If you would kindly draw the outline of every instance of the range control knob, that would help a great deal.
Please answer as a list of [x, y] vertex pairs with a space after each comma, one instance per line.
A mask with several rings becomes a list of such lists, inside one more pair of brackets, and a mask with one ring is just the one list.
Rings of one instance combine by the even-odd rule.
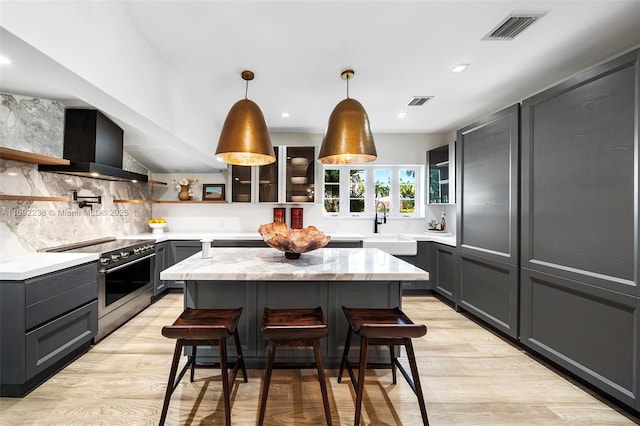
[[100, 264], [102, 265], [106, 265], [110, 262], [109, 258], [103, 257], [101, 257], [100, 260]]
[[120, 258], [120, 254], [111, 254], [111, 256], [110, 257], [113, 262], [114, 260], [114, 262], [119, 260]]
[[125, 251], [120, 253], [120, 256], [124, 259], [128, 258], [130, 254], [130, 253]]

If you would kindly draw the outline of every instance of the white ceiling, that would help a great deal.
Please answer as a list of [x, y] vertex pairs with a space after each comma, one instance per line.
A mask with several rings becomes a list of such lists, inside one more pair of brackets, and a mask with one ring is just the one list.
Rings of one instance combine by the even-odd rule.
[[[0, 69], [0, 91], [59, 100], [67, 106], [91, 106], [103, 111], [125, 129], [125, 150], [153, 172], [204, 172], [225, 166], [212, 159], [222, 124], [231, 105], [244, 96], [245, 87], [239, 73], [248, 68], [257, 75], [249, 85], [248, 96], [260, 106], [272, 133], [323, 133], [332, 108], [346, 96], [346, 84], [339, 75], [346, 68], [355, 69], [355, 78], [350, 82], [349, 95], [365, 105], [374, 133], [449, 133], [489, 113], [502, 109], [591, 66], [640, 45], [640, 0], [564, 1], [234, 1], [86, 1], [40, 1], [2, 0], [0, 7], [0, 54], [13, 62]], [[482, 38], [510, 13], [547, 13], [512, 41], [487, 41]], [[405, 107], [411, 96], [435, 96], [423, 107]], [[456, 74], [449, 71], [458, 63], [471, 64], [466, 71]], [[290, 118], [280, 116], [286, 110]], [[407, 117], [397, 117], [404, 110]]]

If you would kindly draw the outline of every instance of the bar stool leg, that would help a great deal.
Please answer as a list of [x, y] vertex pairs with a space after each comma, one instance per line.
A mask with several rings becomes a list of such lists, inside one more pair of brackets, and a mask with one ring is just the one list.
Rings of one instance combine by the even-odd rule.
[[160, 419], [159, 424], [160, 426], [164, 425], [167, 415], [170, 398], [173, 392], [175, 387], [174, 383], [182, 349], [182, 341], [178, 339], [174, 350], [174, 354], [171, 367], [167, 386], [162, 410]]
[[248, 381], [245, 365], [240, 342], [239, 337], [237, 330], [234, 333], [234, 338], [236, 347], [236, 351], [238, 359], [240, 359], [240, 364], [242, 372], [244, 379], [244, 383], [247, 383]]
[[223, 392], [224, 405], [225, 415], [225, 421], [227, 426], [231, 426], [231, 418], [230, 411], [231, 413], [230, 400], [230, 388], [227, 365], [226, 350], [226, 339], [223, 338], [218, 341], [219, 350], [220, 366], [222, 376]]
[[348, 331], [347, 335], [343, 354], [337, 379], [337, 383], [341, 383], [342, 376], [346, 361], [347, 363], [348, 361], [348, 356], [350, 348], [352, 336], [353, 333], [351, 327], [348, 327]]
[[262, 394], [259, 413], [258, 426], [262, 426], [263, 425], [266, 406], [271, 377], [273, 366], [276, 350], [276, 345], [277, 345], [275, 340], [269, 340], [269, 351], [267, 363], [263, 380], [262, 389]]
[[328, 426], [332, 426], [332, 421], [329, 403], [328, 396], [326, 381], [323, 365], [322, 358], [319, 341], [318, 339], [313, 339], [314, 353], [316, 362], [316, 366], [320, 383], [321, 390], [326, 420]]
[[192, 352], [190, 357], [189, 358], [190, 364], [191, 362], [190, 375], [190, 382], [194, 382], [194, 378], [196, 362], [196, 357], [197, 347], [198, 346], [195, 345], [191, 346]]
[[392, 380], [393, 385], [397, 384], [397, 374], [396, 365], [395, 363], [397, 359], [395, 352], [395, 347], [394, 345], [390, 345], [389, 347], [391, 360]]
[[418, 370], [414, 352], [411, 339], [406, 339], [405, 345], [412, 374], [415, 387], [415, 391], [418, 401], [420, 409], [423, 422], [425, 426], [429, 425], [426, 408], [424, 401]]
[[355, 413], [354, 426], [358, 426], [360, 422], [361, 408], [363, 397], [364, 392], [365, 374], [367, 365], [368, 343], [368, 339], [365, 337], [361, 337], [360, 361], [358, 375]]

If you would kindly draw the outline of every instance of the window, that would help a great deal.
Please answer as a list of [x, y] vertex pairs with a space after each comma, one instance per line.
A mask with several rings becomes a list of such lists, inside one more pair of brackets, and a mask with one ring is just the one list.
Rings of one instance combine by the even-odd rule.
[[415, 169], [399, 169], [400, 181], [399, 185], [400, 193], [400, 213], [411, 214], [415, 213], [416, 175]]
[[326, 166], [323, 170], [324, 175], [323, 184], [323, 214], [329, 216], [350, 217], [373, 216], [377, 210], [381, 213], [385, 208], [389, 217], [424, 217], [424, 211], [422, 207], [421, 184], [421, 177], [424, 170], [424, 165], [381, 166], [359, 165], [357, 167], [349, 166]]
[[366, 188], [365, 181], [365, 171], [361, 169], [353, 169], [349, 171], [349, 213], [365, 213], [365, 192]]
[[324, 169], [324, 197], [323, 201], [325, 213], [339, 213], [340, 209], [340, 171], [336, 169]]
[[376, 203], [376, 210], [380, 213], [383, 209], [379, 203], [383, 203], [386, 208], [387, 213], [391, 211], [391, 171], [388, 169], [374, 169], [373, 174], [374, 172], [375, 197]]

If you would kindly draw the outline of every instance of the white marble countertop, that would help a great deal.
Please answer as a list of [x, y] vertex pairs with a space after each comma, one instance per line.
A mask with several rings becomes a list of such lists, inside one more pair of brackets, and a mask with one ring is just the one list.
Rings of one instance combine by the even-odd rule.
[[0, 280], [23, 280], [45, 274], [97, 260], [99, 255], [95, 253], [61, 253], [54, 252], [50, 253], [31, 253], [8, 257], [3, 257], [0, 261]]
[[[157, 242], [173, 240], [196, 240], [207, 239], [228, 241], [241, 240], [262, 240], [262, 237], [256, 232], [239, 232], [235, 233], [213, 232], [207, 232], [203, 233], [195, 232], [164, 232], [162, 233], [148, 233], [132, 235], [118, 238], [125, 239], [153, 239]], [[396, 233], [390, 234], [380, 233], [376, 234], [348, 233], [327, 233], [333, 241], [361, 241], [367, 238], [378, 237], [384, 237], [388, 235], [397, 236], [416, 240], [417, 241], [430, 241], [456, 247], [456, 238], [455, 234], [445, 234], [431, 233], [426, 231], [421, 233]]]
[[350, 280], [383, 281], [416, 280], [428, 280], [429, 273], [377, 249], [345, 248], [324, 248], [303, 254], [296, 260], [286, 259], [283, 252], [270, 248], [212, 248], [212, 258], [203, 259], [200, 252], [161, 272], [161, 280], [207, 280], [218, 281], [222, 280], [289, 281], [331, 281]]

